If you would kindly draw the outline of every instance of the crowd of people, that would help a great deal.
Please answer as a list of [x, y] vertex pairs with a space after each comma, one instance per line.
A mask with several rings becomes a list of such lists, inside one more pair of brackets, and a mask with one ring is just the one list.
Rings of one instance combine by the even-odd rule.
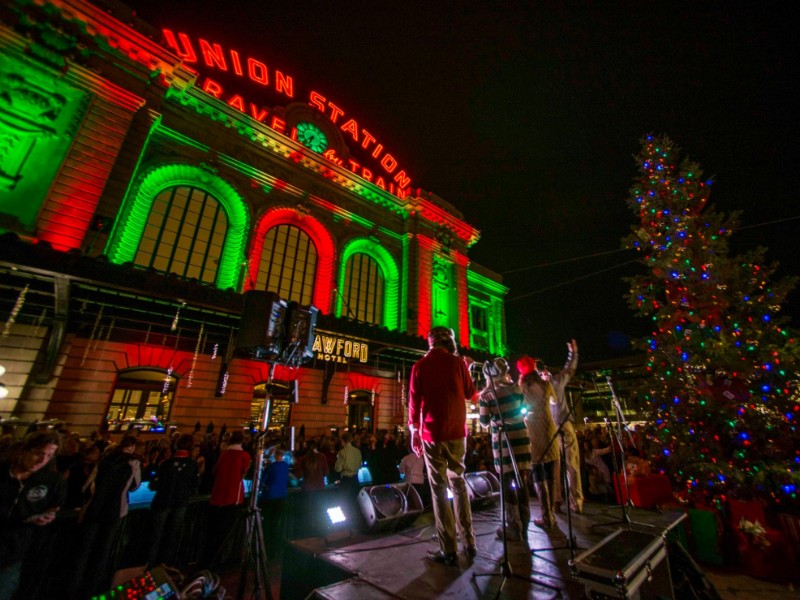
[[[149, 534], [140, 559], [147, 564], [189, 565], [178, 549], [190, 502], [207, 502], [208, 526], [195, 568], [214, 568], [226, 538], [235, 529], [247, 496], [246, 481], [253, 479], [254, 464], [263, 463], [258, 496], [267, 539], [278, 540], [286, 536], [287, 499], [295, 487], [302, 513], [311, 525], [317, 516], [312, 508], [320, 492], [333, 489], [355, 510], [355, 499], [362, 484], [410, 483], [419, 493], [425, 506], [433, 506], [440, 549], [430, 554], [433, 561], [455, 564], [459, 540], [467, 557], [475, 557], [476, 547], [464, 474], [469, 471], [489, 471], [499, 475], [502, 467], [508, 505], [505, 535], [526, 542], [532, 490], [538, 496], [542, 514], [532, 519], [539, 528], [552, 528], [566, 498], [575, 512], [582, 512], [584, 497], [612, 501], [612, 473], [625, 467], [628, 476], [648, 475], [649, 467], [630, 436], [623, 436], [625, 464], [618, 440], [604, 424], [577, 428], [563, 392], [577, 365], [577, 343], [569, 342], [567, 363], [554, 375], [536, 360], [523, 356], [516, 364], [518, 380], [502, 357], [484, 365], [485, 388], [475, 389], [469, 360], [457, 355], [452, 329], [435, 328], [429, 337], [431, 351], [411, 370], [408, 435], [401, 428], [339, 432], [332, 430], [308, 439], [301, 433], [292, 449], [281, 436], [196, 426], [190, 434], [173, 431], [157, 437], [132, 430], [114, 442], [106, 430], [85, 439], [70, 432], [34, 431], [18, 441], [9, 431], [0, 438], [0, 600], [11, 599], [25, 572], [24, 565], [38, 530], [46, 530], [59, 516], [61, 537], [68, 537], [68, 580], [60, 589], [64, 598], [84, 598], [108, 589], [114, 567], [112, 547], [129, 512], [128, 495], [144, 484], [155, 493], [149, 507]], [[466, 421], [465, 399], [479, 403], [482, 432], [470, 436]], [[560, 474], [566, 468], [570, 494], [567, 498]], [[280, 543], [270, 544], [269, 557], [280, 551]], [[264, 461], [255, 461], [258, 447], [264, 449]], [[369, 480], [358, 479], [362, 468], [367, 467]]]

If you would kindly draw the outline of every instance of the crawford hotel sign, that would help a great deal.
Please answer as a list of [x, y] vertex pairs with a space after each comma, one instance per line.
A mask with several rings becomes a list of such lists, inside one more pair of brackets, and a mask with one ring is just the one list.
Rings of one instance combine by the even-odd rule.
[[369, 353], [368, 344], [334, 335], [316, 334], [313, 343], [312, 350], [316, 359], [331, 362], [346, 363], [351, 361], [348, 359], [356, 359], [363, 364], [367, 362]]
[[296, 90], [294, 77], [269, 66], [262, 60], [202, 38], [194, 39], [185, 33], [163, 29], [164, 38], [168, 46], [188, 65], [203, 70], [197, 84], [205, 92], [277, 131], [294, 139], [337, 165], [347, 168], [364, 179], [400, 198], [404, 198], [409, 194], [411, 178], [377, 136], [362, 126], [354, 116], [322, 93], [310, 89], [305, 96], [309, 105], [321, 113], [359, 152], [358, 160], [352, 157], [342, 158], [328, 144], [326, 134], [312, 123], [299, 123], [290, 129], [282, 117], [264, 106], [260, 97], [247, 97], [221, 83], [214, 71], [229, 79], [233, 77], [266, 89], [286, 101], [297, 102], [301, 94]]

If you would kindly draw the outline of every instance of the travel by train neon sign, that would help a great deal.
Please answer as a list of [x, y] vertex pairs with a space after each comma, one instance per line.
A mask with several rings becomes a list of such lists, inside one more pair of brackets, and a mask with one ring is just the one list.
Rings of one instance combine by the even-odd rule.
[[[401, 198], [408, 196], [411, 179], [395, 158], [375, 135], [360, 125], [356, 119], [327, 97], [315, 90], [309, 90], [307, 103], [321, 113], [350, 140], [359, 147], [373, 164], [369, 168], [352, 158], [343, 159], [338, 157], [330, 150], [321, 154], [329, 160], [348, 169], [381, 188]], [[267, 88], [290, 101], [296, 101], [295, 78], [277, 69], [270, 69], [265, 62], [231, 48], [225, 49], [219, 44], [199, 37], [195, 42], [187, 33], [173, 31], [165, 28], [163, 32], [166, 43], [187, 65], [217, 70]], [[269, 109], [248, 100], [240, 94], [227, 91], [221, 83], [202, 73], [203, 78], [198, 84], [204, 91], [258, 121], [285, 135], [297, 140], [297, 129], [287, 130], [287, 125], [281, 117], [271, 113]]]

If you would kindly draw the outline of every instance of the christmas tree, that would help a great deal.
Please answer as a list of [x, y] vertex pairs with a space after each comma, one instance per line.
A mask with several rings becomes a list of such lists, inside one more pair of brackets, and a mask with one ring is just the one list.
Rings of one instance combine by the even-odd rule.
[[787, 328], [788, 319], [780, 314], [782, 304], [797, 282], [793, 276], [772, 283], [777, 265], [765, 265], [766, 249], [760, 248], [731, 257], [728, 244], [740, 214], [722, 215], [708, 203], [712, 181], [704, 178], [699, 165], [678, 155], [680, 151], [669, 138], [647, 136], [637, 158], [639, 171], [627, 201], [639, 220], [622, 244], [636, 251], [647, 272], [627, 279], [631, 287], [626, 299], [637, 314], [652, 320], [653, 332], [636, 345], [646, 352], [648, 376], [641, 397], [647, 409], [646, 436], [652, 460], [695, 500], [720, 501], [727, 496], [764, 498], [774, 505], [797, 506], [800, 481], [800, 393], [798, 389], [799, 350], [796, 333]]

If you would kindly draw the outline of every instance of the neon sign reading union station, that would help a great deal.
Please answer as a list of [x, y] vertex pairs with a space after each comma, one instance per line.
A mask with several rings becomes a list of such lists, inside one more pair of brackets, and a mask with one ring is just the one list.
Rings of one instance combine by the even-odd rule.
[[[368, 181], [400, 198], [408, 196], [411, 179], [395, 158], [373, 134], [359, 125], [356, 119], [346, 114], [345, 110], [318, 92], [311, 90], [308, 95], [309, 104], [324, 115], [331, 123], [362, 149], [374, 164], [372, 170], [350, 157], [341, 159], [331, 150], [324, 151], [306, 143], [313, 150], [318, 151], [327, 159], [350, 170]], [[187, 65], [199, 65], [237, 76], [264, 87], [272, 86], [275, 92], [291, 100], [295, 99], [294, 77], [275, 69], [270, 70], [264, 62], [249, 56], [244, 56], [234, 49], [226, 50], [219, 44], [198, 37], [196, 45], [187, 34], [164, 28], [163, 32], [166, 42]], [[199, 85], [202, 90], [256, 120], [293, 139], [298, 141], [298, 129], [293, 127], [287, 132], [287, 124], [280, 116], [273, 114], [266, 108], [247, 100], [240, 94], [226, 92], [222, 84], [206, 76]]]

